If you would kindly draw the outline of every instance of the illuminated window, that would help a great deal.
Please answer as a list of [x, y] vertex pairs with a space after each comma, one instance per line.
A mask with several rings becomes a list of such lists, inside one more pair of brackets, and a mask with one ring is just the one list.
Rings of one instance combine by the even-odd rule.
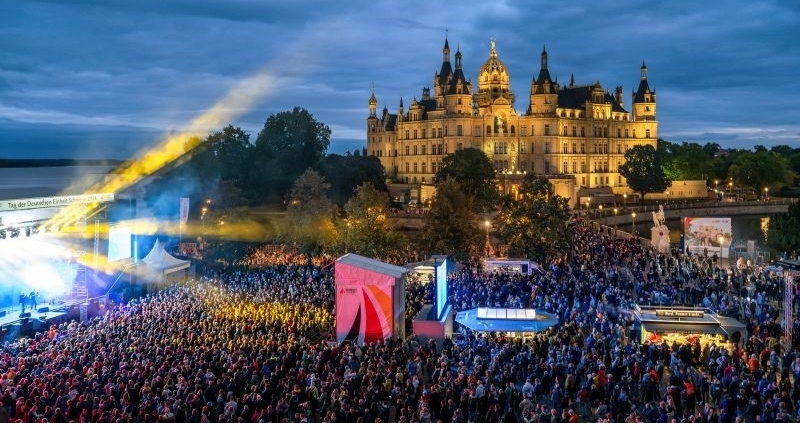
[[550, 126], [549, 124], [545, 124], [544, 127], [544, 134], [545, 136], [549, 136], [550, 134]]
[[422, 144], [421, 147], [421, 153], [422, 155], [426, 155], [427, 153], [427, 146], [426, 144]]
[[457, 125], [457, 136], [462, 136], [463, 134], [463, 130], [462, 125]]
[[646, 138], [650, 138], [651, 137], [650, 133], [650, 129], [646, 129], [646, 133], [645, 136]]
[[410, 155], [410, 147], [411, 146], [407, 145], [405, 147], [405, 155]]

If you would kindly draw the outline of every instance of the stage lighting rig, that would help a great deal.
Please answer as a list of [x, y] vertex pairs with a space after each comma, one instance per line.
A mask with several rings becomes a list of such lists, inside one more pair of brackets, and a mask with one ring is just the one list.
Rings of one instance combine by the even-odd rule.
[[20, 233], [20, 231], [19, 229], [15, 227], [12, 227], [9, 229], [10, 233], [10, 238], [15, 238], [19, 237]]
[[0, 229], [0, 239], [6, 239], [7, 234], [5, 229]]

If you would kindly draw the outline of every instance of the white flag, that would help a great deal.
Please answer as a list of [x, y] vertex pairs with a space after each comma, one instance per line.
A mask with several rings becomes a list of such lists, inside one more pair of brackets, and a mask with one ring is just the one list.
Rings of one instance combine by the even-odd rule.
[[189, 198], [187, 197], [181, 197], [180, 200], [180, 222], [181, 226], [186, 224], [188, 220], [189, 210]]

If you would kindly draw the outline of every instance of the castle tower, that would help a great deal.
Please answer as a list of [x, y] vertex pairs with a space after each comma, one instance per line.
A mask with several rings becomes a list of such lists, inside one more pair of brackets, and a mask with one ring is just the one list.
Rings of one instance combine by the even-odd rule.
[[[531, 85], [530, 96], [530, 105], [528, 110], [528, 114], [541, 115], [555, 114], [558, 100], [558, 84], [552, 81], [548, 68], [548, 55], [545, 47], [543, 49], [540, 58], [540, 70], [538, 75], [533, 81]], [[574, 75], [572, 75], [570, 84], [574, 87]]]
[[647, 68], [644, 60], [641, 69], [641, 76], [638, 88], [633, 94], [632, 107], [633, 105], [633, 120], [655, 120], [656, 114], [656, 95], [655, 91], [650, 89], [647, 78]]

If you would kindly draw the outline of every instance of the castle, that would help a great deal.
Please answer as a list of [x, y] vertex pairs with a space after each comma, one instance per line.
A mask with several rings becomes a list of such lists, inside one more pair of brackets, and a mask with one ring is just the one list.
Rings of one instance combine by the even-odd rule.
[[369, 99], [369, 115], [367, 119], [367, 154], [378, 157], [388, 176], [396, 182], [410, 184], [431, 184], [446, 155], [463, 148], [474, 148], [483, 151], [493, 162], [497, 177], [498, 189], [507, 194], [515, 194], [522, 175], [532, 173], [548, 178], [556, 193], [569, 199], [573, 205], [586, 193], [594, 190], [624, 194], [632, 194], [618, 170], [628, 149], [637, 145], [656, 145], [658, 137], [656, 115], [656, 93], [649, 86], [646, 67], [643, 62], [638, 88], [633, 92], [629, 112], [624, 106], [622, 86], [617, 86], [612, 94], [598, 83], [576, 84], [573, 76], [568, 85], [563, 86], [553, 80], [548, 69], [548, 52], [542, 50], [539, 73], [530, 84], [527, 110], [521, 115], [514, 107], [516, 96], [511, 87], [507, 68], [499, 57], [495, 40], [491, 41], [489, 56], [478, 72], [477, 91], [463, 72], [461, 51], [456, 51], [453, 67], [449, 43], [445, 38], [441, 68], [434, 75], [432, 86], [423, 88], [420, 99], [413, 99], [406, 110], [401, 97], [397, 113], [390, 113], [386, 107], [378, 114], [378, 101], [374, 91]]

